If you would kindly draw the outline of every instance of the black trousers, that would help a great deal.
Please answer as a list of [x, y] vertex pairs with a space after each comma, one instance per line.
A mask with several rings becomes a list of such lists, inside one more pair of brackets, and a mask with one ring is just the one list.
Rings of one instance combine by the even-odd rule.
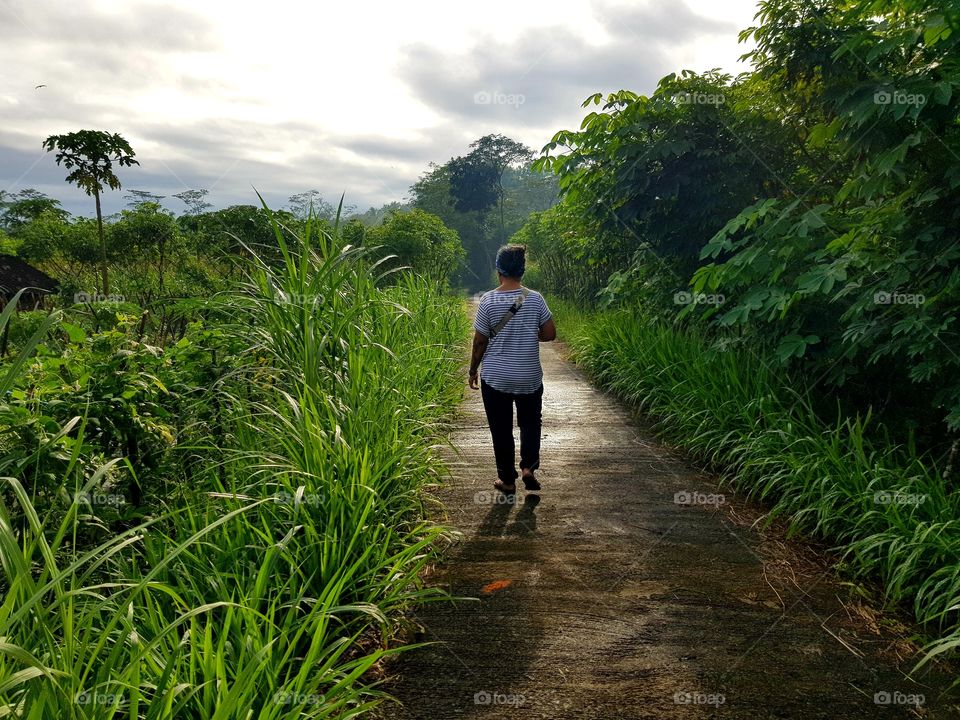
[[498, 476], [500, 480], [507, 484], [513, 484], [518, 475], [515, 465], [515, 446], [513, 432], [513, 404], [517, 405], [517, 423], [520, 429], [520, 470], [528, 468], [532, 471], [539, 467], [541, 437], [543, 384], [534, 393], [524, 394], [505, 393], [494, 388], [481, 379], [481, 393], [493, 443]]

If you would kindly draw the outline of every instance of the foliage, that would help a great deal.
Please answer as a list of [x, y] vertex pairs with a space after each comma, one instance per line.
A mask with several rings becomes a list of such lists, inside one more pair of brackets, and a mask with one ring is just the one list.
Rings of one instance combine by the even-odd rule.
[[[490, 135], [471, 143], [471, 153], [443, 164], [431, 163], [428, 169], [410, 189], [412, 206], [436, 215], [450, 228], [458, 232], [466, 252], [466, 260], [456, 282], [472, 290], [487, 288], [495, 279], [493, 263], [496, 250], [514, 232], [520, 228], [531, 213], [548, 209], [556, 201], [556, 182], [554, 177], [530, 171], [529, 150], [522, 145], [500, 135]], [[492, 209], [499, 207], [499, 222], [491, 222]]]
[[56, 150], [55, 161], [72, 171], [66, 177], [67, 182], [75, 184], [87, 194], [95, 198], [96, 212], [101, 251], [101, 272], [102, 290], [105, 295], [110, 293], [106, 243], [103, 227], [100, 197], [104, 188], [119, 189], [122, 185], [113, 170], [114, 163], [121, 167], [139, 164], [129, 143], [119, 134], [102, 131], [83, 130], [61, 135], [51, 135], [44, 140], [43, 146], [48, 152]]
[[17, 240], [11, 237], [0, 228], [0, 254], [17, 255], [19, 251], [21, 243]]
[[[663, 78], [650, 98], [626, 91], [611, 94], [605, 101], [599, 93], [588, 98], [583, 107], [602, 104], [601, 111], [588, 112], [579, 131], [558, 131], [534, 166], [557, 173], [564, 198], [578, 208], [597, 238], [592, 252], [623, 269], [636, 257], [643, 263], [655, 263], [679, 285], [695, 268], [700, 247], [728, 218], [772, 186], [771, 177], [789, 171], [793, 151], [785, 146], [777, 117], [756, 102], [757, 90], [749, 80], [711, 72], [700, 75], [685, 70], [679, 77], [672, 74]], [[551, 154], [561, 147], [568, 151], [555, 155]]]
[[898, 436], [944, 452], [960, 427], [960, 359], [956, 320], [960, 307], [960, 248], [957, 232], [960, 177], [960, 14], [935, 2], [767, 0], [761, 4], [757, 25], [742, 35], [755, 41], [752, 72], [734, 78], [714, 72], [666, 75], [649, 98], [626, 91], [588, 98], [585, 106], [602, 105], [586, 115], [579, 131], [559, 131], [533, 167], [553, 170], [559, 176], [568, 233], [590, 237], [582, 253], [596, 262], [579, 262], [569, 287], [588, 287], [599, 262], [607, 276], [599, 299], [608, 304], [642, 304], [647, 316], [682, 318], [694, 315], [709, 323], [715, 341], [765, 352], [806, 377], [832, 388], [849, 415], [874, 411]]
[[173, 195], [173, 197], [177, 198], [186, 205], [186, 214], [191, 215], [198, 215], [210, 209], [213, 206], [205, 200], [210, 191], [206, 189], [189, 189]]
[[[218, 303], [207, 324], [198, 323], [180, 342], [161, 348], [144, 345], [134, 317], [95, 333], [53, 314], [0, 370], [0, 397], [15, 389], [17, 404], [0, 406], [0, 429], [21, 431], [24, 418], [48, 431], [28, 456], [3, 456], [4, 503], [0, 504], [0, 630], [5, 650], [0, 656], [0, 708], [26, 717], [273, 718], [345, 718], [367, 711], [379, 697], [366, 674], [385, 653], [401, 608], [435, 596], [418, 585], [438, 530], [421, 521], [419, 489], [438, 475], [431, 448], [442, 431], [441, 420], [460, 399], [459, 344], [467, 329], [462, 305], [411, 276], [380, 290], [363, 248], [346, 249], [340, 238], [311, 221], [296, 241], [274, 223], [274, 244], [282, 261], [251, 254], [244, 284]], [[103, 507], [122, 475], [149, 487], [140, 516]], [[175, 442], [165, 444], [155, 483], [150, 483], [153, 430], [166, 423]], [[147, 441], [138, 456], [119, 462], [130, 431]], [[0, 331], [13, 311], [0, 314]], [[56, 323], [60, 329], [36, 347]]]
[[594, 255], [594, 237], [582, 219], [582, 214], [573, 208], [572, 203], [563, 203], [544, 211], [531, 214], [528, 220], [511, 238], [511, 242], [526, 245], [529, 251], [533, 270], [538, 273], [539, 285], [543, 290], [582, 302], [590, 302], [606, 281], [610, 268], [609, 264]]
[[464, 251], [457, 232], [446, 227], [440, 218], [417, 208], [407, 212], [396, 212], [381, 225], [367, 230], [362, 241], [369, 247], [375, 248], [380, 257], [395, 256], [394, 266], [409, 266], [417, 273], [435, 282], [447, 283], [464, 258]]
[[158, 203], [146, 201], [141, 203], [133, 210], [124, 210], [121, 214], [121, 219], [110, 226], [108, 237], [108, 253], [114, 258], [122, 258], [126, 263], [135, 264], [142, 268], [146, 266], [156, 273], [159, 293], [164, 293], [164, 279], [165, 273], [182, 245], [179, 227], [172, 213], [165, 211]]
[[288, 208], [292, 215], [302, 221], [306, 219], [312, 212], [312, 216], [331, 222], [337, 214], [337, 208], [323, 198], [321, 193], [317, 190], [310, 190], [290, 196]]
[[69, 215], [58, 200], [50, 198], [36, 190], [28, 188], [15, 193], [4, 193], [8, 198], [0, 202], [0, 227], [14, 234], [26, 224], [42, 216], [52, 216], [61, 221], [66, 221]]
[[395, 201], [386, 203], [378, 208], [371, 207], [363, 213], [355, 213], [347, 218], [349, 222], [355, 220], [368, 227], [379, 225], [395, 212], [402, 211], [407, 211], [411, 209], [410, 204]]
[[[91, 271], [99, 256], [96, 221], [79, 217], [69, 222], [54, 214], [45, 212], [19, 228], [15, 237], [19, 244], [18, 255], [49, 273], [64, 285], [79, 285], [84, 277], [92, 277]], [[87, 289], [94, 286], [92, 280]]]
[[[960, 243], [957, 232], [960, 173], [960, 63], [958, 55], [960, 16], [946, 17], [939, 3], [911, 2], [904, 10], [883, 4], [855, 3], [844, 9], [825, 8], [824, 14], [805, 15], [799, 2], [769, 2], [759, 17], [767, 23], [750, 31], [758, 42], [754, 56], [759, 74], [788, 98], [795, 83], [812, 82], [809, 113], [819, 120], [806, 137], [807, 146], [837, 159], [838, 167], [798, 197], [766, 198], [743, 209], [703, 248], [702, 257], [711, 261], [697, 272], [693, 288], [726, 291], [740, 300], [718, 317], [719, 324], [744, 326], [753, 332], [778, 339], [781, 357], [809, 357], [809, 366], [837, 386], [853, 381], [863, 394], [881, 377], [893, 375], [910, 381], [905, 392], [928, 395], [933, 409], [916, 421], [921, 424], [945, 422], [951, 430], [960, 429], [960, 337], [955, 326], [960, 307]], [[781, 31], [774, 18], [802, 15], [800, 28]], [[812, 341], [795, 344], [798, 336]]]
[[532, 151], [524, 145], [502, 135], [491, 133], [470, 144], [471, 151], [465, 156], [450, 161], [450, 189], [456, 209], [461, 212], [475, 211], [482, 214], [495, 205], [499, 207], [500, 225], [500, 234], [497, 239], [498, 245], [506, 241], [504, 174], [508, 168], [521, 167], [532, 159]]
[[73, 133], [50, 136], [44, 140], [43, 146], [48, 152], [56, 150], [56, 162], [71, 171], [66, 178], [67, 182], [75, 184], [87, 194], [93, 196], [99, 195], [106, 188], [117, 190], [121, 187], [119, 180], [113, 170], [114, 163], [121, 167], [139, 164], [129, 143], [119, 134], [100, 131], [81, 130]]

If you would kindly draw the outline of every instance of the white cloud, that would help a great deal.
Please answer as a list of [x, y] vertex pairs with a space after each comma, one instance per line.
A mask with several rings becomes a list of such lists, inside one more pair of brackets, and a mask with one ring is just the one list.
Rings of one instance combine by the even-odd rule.
[[[209, 188], [216, 205], [253, 201], [252, 184], [281, 203], [288, 194], [315, 186], [331, 198], [346, 190], [350, 202], [363, 206], [401, 198], [430, 161], [442, 161], [465, 151], [469, 142], [488, 132], [502, 132], [539, 149], [556, 129], [579, 125], [581, 101], [588, 93], [626, 88], [648, 93], [660, 75], [683, 68], [739, 70], [736, 32], [751, 23], [755, 0], [696, 0], [638, 3], [491, 0], [475, 6], [430, 0], [413, 4], [361, 1], [328, 4], [275, 0], [268, 5], [221, 0], [167, 2], [74, 0], [69, 5], [48, 0], [0, 0], [0, 143], [0, 190], [35, 186], [58, 196], [71, 211], [87, 212], [88, 198], [55, 180], [64, 175], [49, 155], [37, 162], [43, 137], [82, 128], [99, 128], [122, 133], [136, 149], [141, 166], [122, 171], [123, 186], [171, 194], [187, 186]], [[482, 91], [523, 96], [522, 104], [475, 103], [474, 94]], [[122, 207], [122, 193], [111, 193], [106, 202], [108, 211]]]

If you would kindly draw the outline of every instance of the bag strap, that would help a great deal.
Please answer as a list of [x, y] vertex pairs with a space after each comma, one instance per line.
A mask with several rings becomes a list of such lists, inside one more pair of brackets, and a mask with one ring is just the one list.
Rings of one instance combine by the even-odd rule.
[[516, 314], [522, 306], [525, 298], [529, 295], [530, 290], [523, 286], [521, 295], [517, 298], [499, 322], [491, 328], [490, 335], [490, 339], [493, 339], [496, 335], [500, 333], [507, 324]]

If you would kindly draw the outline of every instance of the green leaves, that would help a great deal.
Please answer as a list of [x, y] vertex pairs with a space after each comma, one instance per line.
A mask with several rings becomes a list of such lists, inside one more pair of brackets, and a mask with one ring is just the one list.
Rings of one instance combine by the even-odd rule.
[[86, 334], [81, 327], [67, 322], [61, 322], [60, 325], [61, 329], [65, 331], [71, 343], [81, 343], [87, 338]]
[[808, 346], [819, 342], [820, 338], [815, 335], [810, 335], [802, 336], [795, 334], [790, 334], [781, 338], [776, 348], [775, 353], [778, 358], [782, 362], [786, 362], [792, 358], [801, 358], [805, 353]]
[[103, 190], [104, 186], [114, 189], [120, 188], [120, 182], [113, 170], [114, 163], [122, 167], [139, 164], [129, 143], [119, 134], [102, 131], [82, 130], [62, 135], [52, 135], [43, 140], [43, 146], [48, 152], [56, 150], [56, 162], [63, 165], [68, 169], [76, 168], [67, 176], [67, 181], [75, 184], [89, 195], [95, 195]]
[[[28, 718], [99, 716], [150, 718], [339, 717], [359, 715], [376, 705], [367, 670], [391, 652], [358, 641], [376, 632], [385, 639], [401, 609], [441, 595], [418, 584], [440, 530], [422, 522], [420, 488], [437, 477], [436, 443], [443, 433], [442, 421], [463, 394], [458, 359], [468, 326], [462, 302], [410, 274], [398, 274], [395, 284], [380, 289], [369, 249], [346, 248], [341, 239], [310, 223], [310, 238], [278, 237], [283, 260], [252, 258], [246, 285], [204, 310], [182, 340], [161, 348], [141, 338], [139, 316], [113, 311], [114, 323], [105, 323], [84, 304], [67, 310], [68, 323], [53, 313], [17, 337], [17, 352], [0, 365], [7, 391], [0, 395], [0, 427], [5, 428], [0, 519], [0, 709]], [[0, 314], [0, 330], [19, 319], [11, 302]]]
[[836, 282], [847, 280], [846, 268], [840, 263], [823, 263], [815, 266], [806, 272], [799, 275], [796, 280], [797, 291], [803, 295], [820, 294], [830, 294]]

